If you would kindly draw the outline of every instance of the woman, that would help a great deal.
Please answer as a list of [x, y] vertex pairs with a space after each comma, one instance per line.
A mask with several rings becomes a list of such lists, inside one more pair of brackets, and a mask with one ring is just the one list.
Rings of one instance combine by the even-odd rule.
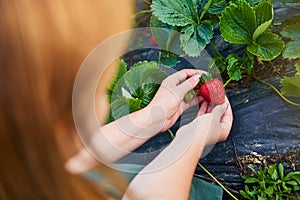
[[[81, 62], [91, 49], [108, 37], [123, 30], [129, 29], [132, 10], [129, 1], [90, 1], [86, 4], [82, 1], [60, 0], [44, 1], [32, 0], [22, 1], [12, 0], [10, 1], [1, 1], [0, 7], [1, 19], [0, 35], [1, 41], [1, 110], [1, 165], [0, 169], [1, 181], [0, 199], [110, 199], [109, 195], [91, 183], [77, 176], [70, 175], [64, 169], [65, 162], [82, 148], [81, 144], [75, 134], [71, 113], [71, 93], [75, 75]], [[96, 166], [107, 177], [114, 182], [114, 186], [124, 193], [124, 199], [168, 198], [177, 194], [177, 198], [184, 198], [188, 196], [194, 167], [205, 145], [223, 140], [227, 137], [231, 126], [232, 118], [230, 107], [227, 100], [224, 106], [212, 108], [207, 102], [203, 102], [197, 118], [190, 124], [181, 128], [172, 144], [148, 166], [142, 170], [156, 168], [156, 164], [168, 156], [169, 151], [175, 152], [180, 142], [187, 139], [196, 138], [190, 147], [180, 159], [175, 159], [175, 164], [151, 174], [139, 173], [127, 188], [127, 181], [115, 171], [98, 162], [84, 150], [68, 162], [66, 168], [70, 173], [80, 174]], [[142, 127], [148, 127], [145, 133], [148, 137], [135, 140], [118, 137], [113, 143], [126, 145], [121, 148], [131, 151], [139, 146], [149, 138], [171, 126], [176, 120], [184, 109], [191, 105], [186, 105], [182, 103], [183, 94], [197, 84], [200, 71], [193, 70], [179, 72], [165, 80], [159, 91], [149, 106], [145, 109], [125, 117], [136, 119], [144, 119], [137, 116], [143, 112], [152, 113], [148, 119], [152, 120], [152, 116], [156, 116], [159, 121], [155, 129], [150, 128], [148, 121], [140, 121]], [[161, 191], [157, 182], [171, 187], [171, 182], [179, 184], [168, 192]], [[185, 181], [168, 178], [170, 174], [178, 173], [185, 176]], [[109, 80], [104, 78], [101, 82], [99, 90], [103, 92]], [[117, 151], [109, 162], [112, 162], [125, 155]], [[166, 95], [173, 99], [173, 104], [162, 101]], [[201, 130], [195, 131], [190, 131], [190, 127], [194, 130], [195, 124], [203, 125]], [[104, 152], [112, 149], [98, 149], [99, 155], [103, 157]], [[140, 188], [142, 187], [152, 188], [151, 195]], [[122, 49], [126, 41], [116, 46], [116, 50]], [[115, 134], [124, 135], [122, 131], [111, 131]], [[202, 101], [200, 97], [194, 100], [193, 104]], [[103, 126], [103, 133], [111, 133], [104, 130], [108, 126]], [[95, 147], [98, 141], [95, 135], [94, 139]], [[113, 128], [116, 122], [108, 125]], [[177, 152], [174, 156], [181, 154], [181, 150]], [[113, 67], [106, 73], [111, 74]], [[167, 112], [156, 112], [162, 109]], [[100, 120], [106, 115], [99, 116]]]

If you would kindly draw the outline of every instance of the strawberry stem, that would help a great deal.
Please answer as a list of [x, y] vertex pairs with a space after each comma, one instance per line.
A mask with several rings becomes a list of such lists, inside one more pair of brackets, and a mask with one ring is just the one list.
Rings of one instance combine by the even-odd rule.
[[295, 106], [300, 107], [300, 104], [298, 103], [296, 103], [286, 98], [276, 87], [269, 83], [262, 80], [257, 77], [251, 75], [251, 77], [263, 84], [264, 84], [272, 88], [283, 100], [290, 104]]
[[138, 18], [136, 17], [142, 14], [152, 13], [153, 12], [150, 8], [149, 10], [142, 10], [138, 12], [137, 12], [131, 17], [134, 18]]
[[[214, 176], [215, 175], [213, 175], [199, 162], [196, 164], [209, 175], [215, 182], [216, 183], [229, 195], [235, 200], [237, 200], [239, 199], [235, 197], [230, 191], [226, 189], [226, 187], [217, 180]], [[171, 129], [168, 129], [168, 131], [172, 139], [176, 138], [175, 137]]]
[[229, 79], [223, 84], [224, 88], [234, 79], [231, 78]]

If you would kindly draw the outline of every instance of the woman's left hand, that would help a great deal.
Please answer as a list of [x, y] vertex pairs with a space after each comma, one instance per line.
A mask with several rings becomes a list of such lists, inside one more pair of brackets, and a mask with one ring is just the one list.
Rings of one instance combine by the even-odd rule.
[[153, 99], [150, 103], [146, 108], [150, 113], [152, 120], [156, 121], [157, 123], [161, 125], [161, 132], [163, 132], [170, 128], [176, 122], [179, 117], [184, 111], [190, 107], [198, 104], [203, 101], [202, 97], [198, 96], [188, 103], [184, 102], [184, 97], [186, 93], [194, 88], [198, 84], [200, 76], [204, 73], [204, 71], [193, 69], [184, 69], [173, 74], [165, 79], [162, 83], [156, 94]]

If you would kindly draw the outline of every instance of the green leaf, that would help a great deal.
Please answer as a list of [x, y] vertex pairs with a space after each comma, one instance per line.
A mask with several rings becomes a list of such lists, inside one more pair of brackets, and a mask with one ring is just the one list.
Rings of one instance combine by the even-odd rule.
[[299, 58], [300, 56], [300, 40], [298, 41], [291, 41], [287, 43], [284, 50], [283, 49], [283, 54], [281, 55], [285, 58], [291, 58], [289, 59]]
[[281, 179], [284, 178], [284, 167], [282, 163], [279, 163], [278, 170], [279, 168], [279, 172]]
[[248, 199], [252, 199], [250, 195], [249, 194], [242, 190], [240, 190], [240, 194], [245, 198]]
[[245, 180], [244, 183], [258, 183], [261, 181], [259, 179], [255, 178], [249, 178]]
[[296, 186], [299, 184], [295, 181], [287, 181], [286, 184]]
[[298, 176], [299, 178], [300, 176], [300, 171], [295, 171], [297, 172], [292, 172], [288, 173], [284, 179], [286, 182], [286, 180], [290, 180], [290, 179]]
[[282, 26], [286, 27], [287, 26], [295, 24], [298, 24], [300, 21], [300, 16], [293, 16], [287, 19], [282, 22]]
[[224, 72], [225, 68], [226, 70], [227, 64], [226, 59], [225, 59], [221, 56], [217, 56], [215, 57], [210, 61], [209, 70], [207, 70], [213, 73], [219, 72], [220, 73]]
[[291, 25], [290, 25], [286, 27], [280, 32], [283, 37], [289, 38], [293, 40], [300, 40], [300, 24], [293, 24]]
[[298, 60], [295, 64], [296, 69], [297, 73], [300, 73], [300, 60]]
[[255, 15], [254, 11], [248, 3], [244, 1], [238, 1], [237, 5], [233, 3], [230, 6], [226, 7], [224, 11], [222, 13], [220, 20], [220, 27], [221, 33], [224, 39], [229, 42], [233, 44], [250, 44], [252, 41], [252, 37], [255, 30], [257, 26], [256, 23]]
[[263, 0], [245, 0], [251, 5], [256, 4], [262, 1]]
[[269, 186], [267, 189], [268, 194], [271, 195], [272, 195], [274, 190], [273, 186]]
[[118, 119], [130, 113], [138, 110], [141, 109], [141, 105], [142, 101], [136, 98], [131, 98], [129, 99], [125, 97], [121, 97], [119, 98], [118, 98], [114, 101], [111, 104], [111, 116], [112, 116], [114, 120]]
[[269, 200], [267, 198], [260, 196], [259, 195], [257, 200]]
[[163, 51], [162, 49], [160, 56], [161, 56], [160, 59], [161, 64], [165, 65], [167, 67], [173, 67], [175, 66], [180, 62], [177, 57], [176, 54], [172, 53], [168, 51]]
[[231, 54], [227, 56], [226, 60], [228, 64], [227, 67], [227, 72], [229, 76], [229, 78], [236, 81], [240, 80], [242, 78], [241, 73], [241, 68], [243, 64], [243, 62], [239, 56], [235, 54]]
[[184, 26], [197, 23], [194, 20], [196, 16], [197, 12], [197, 7], [192, 0], [153, 0], [151, 6], [152, 11], [153, 9], [153, 14], [156, 16], [163, 22], [173, 26]]
[[160, 21], [157, 16], [152, 15], [150, 21], [151, 31], [153, 35], [155, 38], [156, 42], [157, 42], [159, 47], [166, 50], [166, 44], [169, 37], [170, 33], [173, 29], [174, 27]]
[[133, 97], [138, 98], [142, 100], [142, 105], [145, 106], [148, 104], [155, 94], [162, 80], [166, 78], [166, 73], [161, 70], [161, 69], [157, 67], [157, 63], [153, 61], [151, 62], [143, 61], [145, 62], [140, 62], [132, 66], [128, 72], [123, 76], [125, 85], [128, 90]]
[[157, 42], [159, 47], [164, 50], [167, 50], [175, 54], [179, 55], [183, 55], [184, 53], [180, 45], [180, 41], [179, 36], [180, 38], [181, 33], [176, 30], [176, 27], [168, 25], [169, 24], [164, 23], [157, 18], [156, 16], [152, 15], [150, 21], [151, 31]]
[[209, 8], [208, 9], [208, 13], [213, 14], [221, 14], [221, 13], [225, 8], [227, 6], [227, 2], [224, 0], [213, 0], [213, 1]]
[[277, 57], [281, 52], [284, 47], [284, 43], [279, 36], [269, 31], [262, 34], [256, 39], [255, 43], [251, 44], [252, 45], [247, 46], [247, 50], [251, 53], [257, 56], [262, 60], [268, 61], [273, 59]]
[[193, 25], [188, 26], [182, 29], [183, 34], [180, 37], [181, 45], [186, 54], [192, 57], [194, 57], [199, 56], [201, 52], [210, 41], [213, 36], [213, 28], [210, 22], [208, 21], [203, 21], [199, 26]]
[[273, 166], [270, 166], [268, 170], [268, 174], [271, 175], [272, 180], [277, 180], [278, 178], [278, 173], [276, 169], [276, 165], [271, 165]]
[[271, 20], [273, 20], [274, 15], [273, 10], [273, 6], [270, 2], [266, 1], [262, 1], [254, 7], [254, 9], [256, 20], [257, 26], [258, 26], [262, 24]]
[[127, 70], [127, 65], [125, 61], [121, 59], [119, 65], [118, 71], [117, 72], [114, 76], [113, 79], [110, 84], [108, 88], [107, 96], [110, 103], [111, 101], [111, 97], [115, 87], [117, 83], [126, 72]]
[[254, 66], [254, 55], [249, 53], [245, 53], [243, 57], [244, 61], [244, 71], [249, 74], [252, 70]]
[[280, 32], [283, 37], [289, 38], [293, 41], [291, 41], [287, 43], [283, 52], [283, 57], [286, 58], [299, 58], [300, 56], [300, 24], [292, 24], [294, 25], [290, 25], [285, 28]]
[[167, 74], [157, 67], [157, 63], [153, 61], [151, 62], [146, 61], [142, 62], [139, 62], [132, 66], [117, 82], [112, 93], [111, 100], [111, 111], [108, 123], [123, 116], [140, 109], [146, 106], [153, 98], [159, 87], [162, 80], [166, 78]]
[[253, 38], [254, 40], [260, 35], [268, 29], [268, 28], [271, 24], [273, 20], [274, 15], [273, 10], [273, 6], [270, 2], [265, 1], [261, 2], [253, 8], [255, 13], [257, 26], [258, 26], [253, 34]]
[[293, 189], [295, 191], [299, 191], [300, 189], [300, 185], [296, 185], [298, 186], [294, 186]]
[[293, 97], [300, 98], [300, 73], [298, 73], [291, 77], [283, 77], [280, 82], [281, 86], [281, 92], [283, 95]]
[[[298, 173], [299, 174], [293, 174], [293, 176], [291, 176], [291, 179], [294, 179], [299, 185], [300, 187], [300, 173], [298, 170]], [[290, 172], [293, 173], [297, 173], [297, 172]]]

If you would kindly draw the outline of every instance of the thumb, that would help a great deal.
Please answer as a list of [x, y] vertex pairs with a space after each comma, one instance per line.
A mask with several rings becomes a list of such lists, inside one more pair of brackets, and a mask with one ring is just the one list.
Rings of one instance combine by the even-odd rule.
[[219, 105], [215, 107], [212, 111], [213, 116], [214, 116], [213, 118], [217, 120], [218, 120], [218, 124], [221, 120], [221, 119], [225, 112], [228, 106], [228, 104], [229, 103], [225, 102], [221, 105]]
[[82, 149], [78, 154], [74, 156], [66, 162], [65, 167], [65, 168], [69, 173], [76, 174], [80, 174], [90, 170], [94, 168], [98, 165], [98, 163], [91, 155], [86, 149]]
[[193, 76], [181, 83], [178, 87], [180, 94], [183, 96], [189, 91], [191, 90], [198, 84], [200, 76], [202, 75], [199, 74], [197, 74]]

